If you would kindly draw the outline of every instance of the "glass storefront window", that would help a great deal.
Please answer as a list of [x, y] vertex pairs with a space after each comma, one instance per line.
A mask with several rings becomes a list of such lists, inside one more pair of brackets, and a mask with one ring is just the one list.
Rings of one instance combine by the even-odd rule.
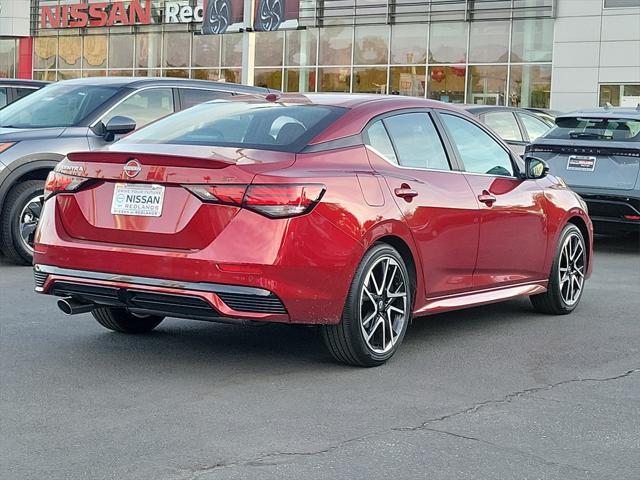
[[320, 36], [319, 47], [319, 65], [351, 65], [352, 44], [353, 27], [329, 27], [324, 30]]
[[81, 77], [81, 71], [79, 70], [59, 70], [58, 73], [57, 80], [63, 80], [76, 79]]
[[132, 40], [130, 35], [110, 35], [109, 40], [109, 68], [132, 68], [134, 60], [134, 43]]
[[149, 77], [153, 76], [154, 77], [161, 76], [161, 71], [158, 67], [158, 69], [137, 69], [136, 68], [134, 77], [135, 76], [145, 77]]
[[417, 97], [424, 97], [425, 93], [425, 75], [426, 67], [421, 67], [412, 66], [410, 67], [390, 67], [390, 88], [389, 93]]
[[353, 92], [360, 93], [368, 93], [387, 94], [387, 67], [378, 67], [362, 68], [353, 68]]
[[215, 67], [219, 66], [220, 54], [220, 35], [194, 35], [193, 40], [192, 67]]
[[192, 78], [202, 80], [208, 80], [217, 81], [220, 77], [220, 73], [218, 69], [192, 69]]
[[507, 66], [469, 66], [468, 92], [467, 103], [471, 104], [490, 105], [505, 105], [507, 81]]
[[185, 69], [164, 69], [162, 72], [162, 76], [167, 77], [188, 78], [189, 78], [189, 70]]
[[281, 66], [283, 63], [284, 32], [280, 31], [274, 32], [257, 32], [255, 40], [255, 66]]
[[221, 69], [220, 74], [220, 80], [232, 83], [241, 83], [241, 69], [232, 69], [226, 68], [228, 69]]
[[162, 44], [162, 37], [160, 33], [141, 33], [136, 35], [136, 67], [147, 69], [154, 69], [160, 67], [160, 63]]
[[514, 20], [512, 28], [512, 39], [511, 62], [550, 62], [552, 58], [554, 27], [554, 23], [553, 19], [528, 19], [526, 20]]
[[280, 90], [282, 89], [282, 69], [256, 68], [254, 72], [254, 85], [259, 87], [263, 87]]
[[351, 76], [349, 67], [344, 67], [340, 68], [318, 68], [318, 80], [319, 78], [318, 89], [319, 92], [349, 92], [350, 90]]
[[[384, 64], [388, 63], [389, 45], [389, 27], [384, 25], [378, 25], [374, 26], [356, 26], [355, 31], [354, 60], [354, 64], [359, 65], [371, 65]], [[385, 78], [385, 86], [386, 84], [386, 76]]]
[[0, 78], [10, 78], [15, 76], [16, 64], [16, 53], [17, 47], [15, 39], [0, 39]]
[[133, 70], [109, 70], [108, 73], [109, 76], [114, 76], [129, 77], [133, 76]]
[[58, 57], [59, 55], [58, 68], [79, 68], [81, 63], [82, 37], [76, 36], [60, 36], [58, 42], [59, 46]]
[[221, 36], [222, 38], [222, 65], [230, 67], [238, 67], [242, 65], [242, 50], [243, 46], [242, 38], [242, 34], [225, 34]]
[[551, 78], [551, 65], [515, 65], [511, 67], [510, 80], [509, 105], [519, 107], [549, 108], [550, 102]]
[[57, 79], [57, 73], [54, 69], [49, 71], [34, 71], [33, 74], [33, 79], [35, 80], [52, 81], [56, 81]]
[[302, 68], [300, 69], [285, 69], [284, 74], [284, 90], [287, 92], [315, 92], [316, 73], [315, 68]]
[[173, 67], [182, 68], [189, 67], [190, 38], [191, 34], [187, 32], [165, 32], [164, 39], [163, 58], [164, 56], [163, 65], [165, 67]]
[[509, 31], [510, 25], [510, 21], [497, 21], [479, 22], [470, 23], [469, 58], [469, 62], [480, 63], [506, 63], [508, 59]]
[[58, 46], [58, 41], [57, 37], [36, 37], [34, 40], [34, 57], [33, 61], [34, 69], [38, 69], [51, 70], [56, 68], [56, 61]]
[[304, 30], [293, 30], [285, 32], [285, 63], [289, 66], [307, 66], [316, 64], [317, 40], [317, 30], [313, 29], [308, 29]]
[[83, 69], [88, 68], [88, 69], [95, 68], [106, 67], [107, 63], [107, 51], [108, 37], [105, 35], [88, 35], [83, 38]]
[[429, 44], [429, 63], [464, 63], [467, 58], [467, 23], [435, 23], [431, 25], [431, 30]]
[[107, 75], [107, 71], [105, 70], [83, 70], [82, 72], [82, 76], [83, 78], [96, 77], [103, 77]]
[[428, 26], [424, 24], [409, 24], [405, 25], [396, 25], [392, 26], [391, 35], [391, 64], [422, 64], [426, 63], [427, 53], [427, 42]]
[[599, 98], [599, 104], [602, 108], [608, 104], [614, 106], [618, 106], [636, 108], [640, 103], [640, 84], [618, 84], [616, 85], [600, 85]]
[[453, 66], [438, 66], [430, 67], [427, 80], [427, 98], [450, 103], [465, 103], [465, 87], [466, 65], [455, 65]]

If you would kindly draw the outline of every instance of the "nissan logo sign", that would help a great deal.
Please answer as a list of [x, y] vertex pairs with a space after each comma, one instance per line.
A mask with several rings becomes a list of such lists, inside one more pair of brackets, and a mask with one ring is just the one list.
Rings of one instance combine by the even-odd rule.
[[139, 161], [135, 159], [131, 159], [125, 164], [124, 169], [124, 173], [127, 177], [132, 178], [136, 177], [140, 173], [142, 169], [141, 165]]

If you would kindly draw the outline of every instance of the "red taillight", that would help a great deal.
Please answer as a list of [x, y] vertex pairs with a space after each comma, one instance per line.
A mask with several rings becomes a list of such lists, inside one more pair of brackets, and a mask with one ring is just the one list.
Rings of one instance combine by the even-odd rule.
[[640, 215], [624, 215], [625, 220], [640, 221]]
[[45, 183], [44, 192], [44, 200], [57, 193], [66, 192], [71, 192], [77, 190], [82, 184], [88, 180], [87, 178], [66, 175], [52, 170], [49, 174]]
[[308, 212], [318, 203], [325, 191], [324, 185], [314, 184], [256, 184], [252, 185], [189, 185], [185, 187], [203, 201], [210, 203], [217, 203], [242, 207], [272, 218], [286, 218], [304, 214]]

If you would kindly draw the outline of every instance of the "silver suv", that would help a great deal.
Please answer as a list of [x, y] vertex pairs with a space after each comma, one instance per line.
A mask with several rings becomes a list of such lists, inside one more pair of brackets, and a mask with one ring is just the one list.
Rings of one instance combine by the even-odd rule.
[[41, 210], [44, 182], [50, 170], [69, 152], [100, 149], [119, 136], [165, 116], [203, 102], [236, 94], [269, 93], [268, 89], [217, 82], [164, 78], [115, 78], [92, 78], [64, 81], [49, 85], [30, 95], [0, 110], [0, 247], [7, 258], [18, 263], [31, 264], [33, 251], [33, 238]]

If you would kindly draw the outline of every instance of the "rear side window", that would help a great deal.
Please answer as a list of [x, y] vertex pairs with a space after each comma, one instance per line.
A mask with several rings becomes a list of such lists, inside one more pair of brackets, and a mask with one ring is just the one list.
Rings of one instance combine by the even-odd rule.
[[32, 88], [17, 88], [13, 91], [15, 91], [16, 100], [24, 97], [36, 91], [36, 89]]
[[367, 131], [367, 135], [368, 139], [367, 144], [369, 145], [388, 160], [394, 163], [398, 163], [393, 146], [386, 130], [386, 129], [381, 120], [378, 120], [369, 127]]
[[449, 162], [441, 140], [430, 116], [426, 113], [406, 113], [385, 118], [384, 123], [388, 130], [396, 150], [399, 162], [403, 166], [417, 168], [424, 168], [440, 170], [450, 170]]
[[116, 116], [123, 116], [133, 119], [136, 123], [136, 127], [139, 128], [160, 118], [172, 114], [174, 111], [173, 89], [169, 88], [151, 88], [137, 92], [124, 100], [103, 118], [103, 123], [107, 123], [112, 118]]
[[522, 136], [515, 117], [512, 112], [492, 112], [484, 114], [484, 123], [492, 129], [503, 139], [509, 141], [523, 141]]
[[212, 90], [198, 89], [180, 89], [182, 107], [183, 109], [190, 108], [196, 105], [213, 100], [228, 97], [232, 95], [231, 93]]
[[319, 105], [229, 101], [220, 100], [195, 106], [164, 119], [126, 137], [122, 143], [164, 143], [186, 145], [198, 145], [261, 149], [291, 152], [299, 151], [314, 137], [344, 113], [344, 108]]
[[601, 118], [571, 117], [562, 117], [556, 119], [556, 127], [551, 130], [546, 136], [546, 138], [557, 139], [577, 139], [586, 140], [609, 141], [636, 142], [640, 141], [640, 120], [619, 118], [621, 119]]
[[8, 93], [6, 88], [2, 87], [0, 87], [0, 108], [1, 108], [7, 105], [8, 101]]
[[548, 125], [534, 116], [525, 114], [521, 114], [520, 117], [527, 133], [530, 141], [532, 141], [538, 138], [543, 135], [550, 129]]

